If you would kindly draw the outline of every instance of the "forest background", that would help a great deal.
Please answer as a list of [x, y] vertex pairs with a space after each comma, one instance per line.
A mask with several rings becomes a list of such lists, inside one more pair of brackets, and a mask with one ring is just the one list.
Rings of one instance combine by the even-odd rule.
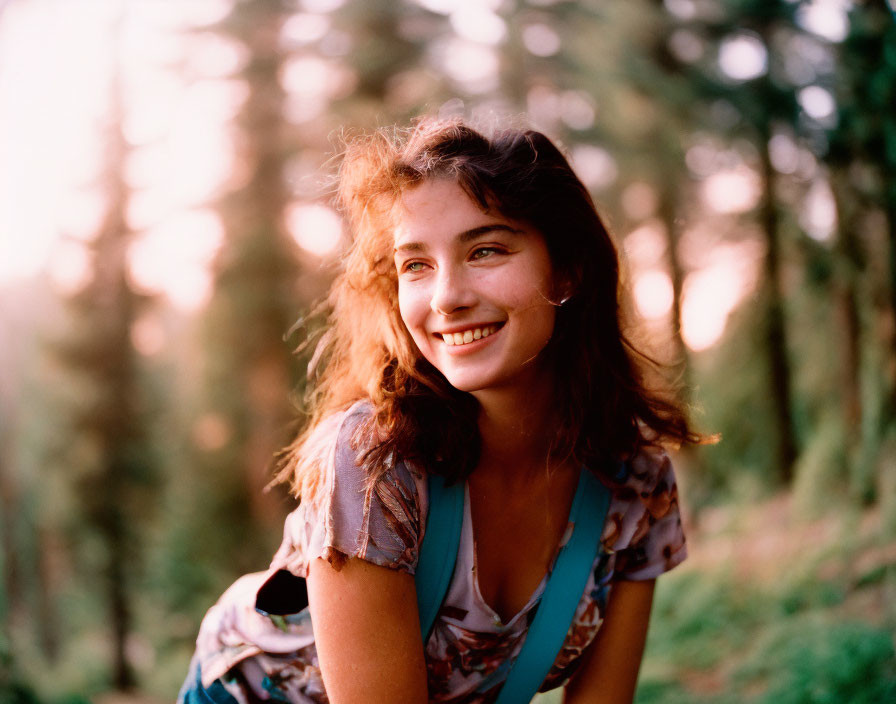
[[292, 351], [321, 328], [313, 313], [350, 238], [329, 202], [333, 158], [339, 136], [427, 113], [530, 124], [561, 141], [614, 231], [645, 338], [686, 387], [699, 427], [723, 435], [720, 444], [677, 456], [691, 559], [660, 581], [638, 702], [896, 702], [896, 24], [885, 0], [625, 0], [8, 0], [0, 3], [0, 373], [0, 702], [171, 701], [184, 676], [201, 615], [238, 574], [266, 568], [292, 501], [279, 489], [264, 494], [272, 457], [300, 423], [307, 356]]

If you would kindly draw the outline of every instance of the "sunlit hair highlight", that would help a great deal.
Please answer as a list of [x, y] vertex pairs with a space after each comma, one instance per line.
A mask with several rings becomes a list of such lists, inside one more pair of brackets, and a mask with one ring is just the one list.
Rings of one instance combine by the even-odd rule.
[[404, 192], [429, 179], [455, 180], [483, 211], [497, 210], [506, 218], [529, 224], [544, 236], [558, 283], [562, 282], [569, 299], [557, 311], [554, 335], [544, 353], [556, 376], [555, 413], [559, 420], [554, 452], [573, 457], [599, 472], [647, 444], [678, 444], [702, 440], [690, 427], [684, 409], [669, 391], [656, 389], [644, 379], [651, 362], [628, 342], [622, 330], [618, 254], [589, 194], [557, 147], [543, 134], [531, 130], [503, 129], [487, 137], [460, 121], [423, 118], [407, 130], [387, 129], [348, 141], [339, 169], [337, 200], [354, 236], [342, 272], [330, 289], [328, 328], [317, 346], [310, 370], [309, 421], [305, 431], [282, 453], [278, 479], [289, 482], [298, 495], [313, 493], [321, 477], [321, 455], [313, 450], [321, 422], [362, 399], [368, 400], [373, 412], [357, 438], [371, 484], [397, 457], [412, 461], [426, 471], [459, 480], [475, 469], [479, 454], [476, 399], [456, 389], [420, 355], [399, 315], [393, 248], [396, 209]]

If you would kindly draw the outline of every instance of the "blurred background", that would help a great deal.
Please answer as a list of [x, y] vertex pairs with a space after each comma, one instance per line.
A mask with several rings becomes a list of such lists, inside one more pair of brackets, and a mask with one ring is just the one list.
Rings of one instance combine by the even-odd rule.
[[722, 434], [722, 443], [677, 456], [691, 558], [660, 582], [638, 702], [896, 702], [896, 24], [885, 0], [172, 0], [0, 0], [0, 648], [0, 703], [172, 701], [188, 664], [200, 618], [235, 575], [266, 568], [292, 502], [281, 490], [265, 492], [273, 456], [300, 424], [306, 357], [292, 352], [319, 324], [310, 314], [331, 280], [349, 236], [330, 204], [332, 161], [340, 136], [428, 113], [531, 125], [560, 140], [610, 225], [621, 250], [645, 342], [683, 384], [700, 428]]

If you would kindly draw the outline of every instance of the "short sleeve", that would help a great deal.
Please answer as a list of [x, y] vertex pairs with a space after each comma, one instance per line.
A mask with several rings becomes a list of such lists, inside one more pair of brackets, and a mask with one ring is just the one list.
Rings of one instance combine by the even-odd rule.
[[652, 579], [680, 564], [688, 555], [679, 506], [677, 485], [672, 463], [664, 451], [653, 448], [641, 450], [627, 465], [628, 472], [623, 484], [614, 491], [604, 537], [604, 545], [609, 542], [615, 555], [613, 580], [647, 580]]
[[322, 557], [339, 570], [348, 558], [356, 557], [374, 564], [414, 574], [426, 508], [425, 480], [420, 473], [401, 461], [390, 466], [371, 489], [367, 489], [367, 473], [358, 461], [365, 443], [356, 441], [370, 412], [367, 404], [357, 404], [336, 421], [331, 420], [317, 431], [326, 436], [320, 444], [328, 448], [328, 456], [321, 462], [325, 469], [322, 486], [312, 500], [304, 500], [286, 520], [283, 542], [272, 563], [272, 568], [285, 569], [300, 577], [307, 577], [309, 562], [318, 557]]

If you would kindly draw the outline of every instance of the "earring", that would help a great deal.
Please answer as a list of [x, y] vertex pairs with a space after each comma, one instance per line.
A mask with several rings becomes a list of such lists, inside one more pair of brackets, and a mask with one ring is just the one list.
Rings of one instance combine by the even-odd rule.
[[563, 305], [571, 299], [571, 295], [567, 295], [567, 296], [560, 300], [558, 304], [556, 305], [561, 306]]

